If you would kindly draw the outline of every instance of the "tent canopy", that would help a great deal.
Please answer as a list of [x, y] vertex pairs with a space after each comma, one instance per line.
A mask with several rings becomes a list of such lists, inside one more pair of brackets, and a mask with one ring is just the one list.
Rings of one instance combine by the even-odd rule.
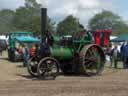
[[30, 36], [17, 36], [16, 39], [17, 41], [22, 42], [38, 42], [41, 41], [37, 38]]
[[128, 34], [124, 35], [121, 35], [116, 38], [111, 40], [111, 42], [121, 42], [128, 41]]

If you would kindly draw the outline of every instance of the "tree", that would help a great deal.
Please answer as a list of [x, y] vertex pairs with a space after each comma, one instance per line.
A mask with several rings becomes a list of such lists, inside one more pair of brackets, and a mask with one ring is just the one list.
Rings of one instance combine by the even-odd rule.
[[49, 31], [54, 33], [54, 35], [56, 30], [55, 26], [55, 22], [53, 22], [51, 18], [47, 17], [47, 30], [49, 30]]
[[128, 27], [123, 21], [120, 16], [117, 15], [109, 11], [103, 11], [103, 12], [96, 14], [89, 22], [89, 27], [91, 30], [102, 29], [111, 29], [113, 32], [113, 34], [118, 34], [125, 33], [127, 28], [128, 28]]
[[[36, 0], [25, 0], [25, 7], [21, 7], [16, 9], [15, 17], [13, 23], [15, 27], [19, 30], [24, 31], [30, 31], [35, 33], [36, 34], [41, 34], [41, 5], [36, 2]], [[48, 30], [52, 31], [54, 29], [52, 29], [54, 25], [53, 24], [49, 17], [47, 17], [48, 21], [47, 19], [47, 25], [48, 27], [46, 28], [51, 28]]]
[[[15, 27], [19, 30], [24, 31], [31, 31], [35, 32], [35, 30], [31, 30], [35, 28], [32, 28], [36, 26], [32, 26], [36, 24], [31, 24], [34, 23], [38, 24], [36, 23], [41, 21], [31, 22], [33, 21], [38, 20], [40, 20], [36, 18], [40, 16], [40, 10], [39, 12], [41, 5], [36, 2], [36, 0], [25, 0], [25, 7], [20, 7], [16, 9], [15, 17], [13, 23]], [[39, 26], [39, 25], [35, 25], [37, 26]]]
[[128, 34], [128, 30], [127, 32], [128, 28], [128, 25], [122, 21], [119, 22], [114, 25], [116, 26], [113, 26], [112, 31], [113, 29], [113, 34], [117, 35], [124, 34]]
[[6, 33], [15, 29], [12, 25], [12, 23], [14, 16], [15, 12], [9, 9], [4, 9], [0, 11], [0, 34], [6, 34]]
[[71, 15], [69, 16], [68, 16], [62, 21], [58, 23], [57, 28], [57, 34], [60, 35], [74, 35], [78, 32], [85, 30], [82, 24], [79, 23], [78, 19], [74, 17]]

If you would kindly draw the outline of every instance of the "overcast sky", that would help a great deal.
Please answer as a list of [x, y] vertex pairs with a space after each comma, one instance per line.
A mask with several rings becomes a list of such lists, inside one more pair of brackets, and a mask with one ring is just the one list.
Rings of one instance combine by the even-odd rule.
[[[52, 18], [55, 21], [59, 21], [63, 19], [68, 15], [72, 14], [78, 18], [79, 18], [80, 22], [86, 26], [88, 22], [89, 19], [97, 13], [102, 11], [103, 10], [109, 10], [114, 12], [118, 14], [124, 18], [124, 20], [128, 21], [128, 13], [127, 9], [128, 9], [127, 3], [128, 5], [128, 0], [36, 0], [40, 3], [44, 5], [48, 8], [48, 16]], [[24, 0], [0, 0], [0, 6], [1, 10], [3, 8], [9, 8], [14, 9], [20, 6], [23, 6], [24, 4]]]

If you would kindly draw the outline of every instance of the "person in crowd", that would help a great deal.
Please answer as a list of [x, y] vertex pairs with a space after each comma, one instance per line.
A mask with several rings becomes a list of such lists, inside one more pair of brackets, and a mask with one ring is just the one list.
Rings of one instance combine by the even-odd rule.
[[37, 49], [35, 44], [34, 43], [30, 49], [30, 55], [31, 57], [35, 57], [36, 53], [36, 49]]
[[105, 55], [109, 57], [110, 63], [110, 69], [112, 66], [112, 59], [111, 50], [112, 50], [111, 46], [107, 46], [107, 49], [105, 51]]
[[124, 57], [124, 52], [125, 42], [121, 45], [120, 49], [121, 57], [121, 59], [123, 63], [123, 67], [125, 70], [125, 66]]
[[23, 66], [25, 67], [26, 66], [28, 61], [30, 57], [30, 54], [29, 49], [27, 45], [23, 45], [22, 51], [23, 55]]
[[19, 45], [18, 50], [18, 51], [21, 55], [22, 51], [22, 47], [23, 49], [22, 45]]
[[113, 64], [112, 63], [114, 60], [114, 68], [117, 68], [117, 64], [119, 53], [119, 51], [116, 44], [115, 47], [112, 49], [110, 55], [111, 53], [111, 63], [110, 65], [111, 69]]
[[110, 47], [108, 45], [105, 51], [105, 55], [108, 55], [109, 57], [110, 53]]
[[124, 65], [124, 69], [128, 69], [128, 42], [127, 42], [123, 49], [123, 53], [124, 59], [123, 58]]

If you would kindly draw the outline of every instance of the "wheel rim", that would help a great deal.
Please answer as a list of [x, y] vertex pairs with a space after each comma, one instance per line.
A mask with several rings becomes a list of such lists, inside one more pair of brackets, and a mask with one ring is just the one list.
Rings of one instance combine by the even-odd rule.
[[29, 60], [27, 66], [28, 64], [28, 69], [29, 73], [33, 76], [38, 76], [37, 69], [38, 62], [33, 59], [35, 58], [33, 58]]
[[56, 60], [55, 60], [51, 58], [44, 58], [40, 63], [38, 66], [38, 70], [37, 68], [39, 76], [42, 77], [53, 77], [57, 75], [58, 71], [58, 65], [57, 67], [58, 63]]
[[86, 51], [84, 55], [83, 62], [83, 66], [86, 74], [89, 75], [94, 75], [98, 74], [103, 66], [102, 66], [104, 62], [105, 61], [101, 59], [104, 59], [100, 56], [103, 56], [101, 54], [101, 50], [100, 52], [99, 47], [95, 46], [90, 46]]

